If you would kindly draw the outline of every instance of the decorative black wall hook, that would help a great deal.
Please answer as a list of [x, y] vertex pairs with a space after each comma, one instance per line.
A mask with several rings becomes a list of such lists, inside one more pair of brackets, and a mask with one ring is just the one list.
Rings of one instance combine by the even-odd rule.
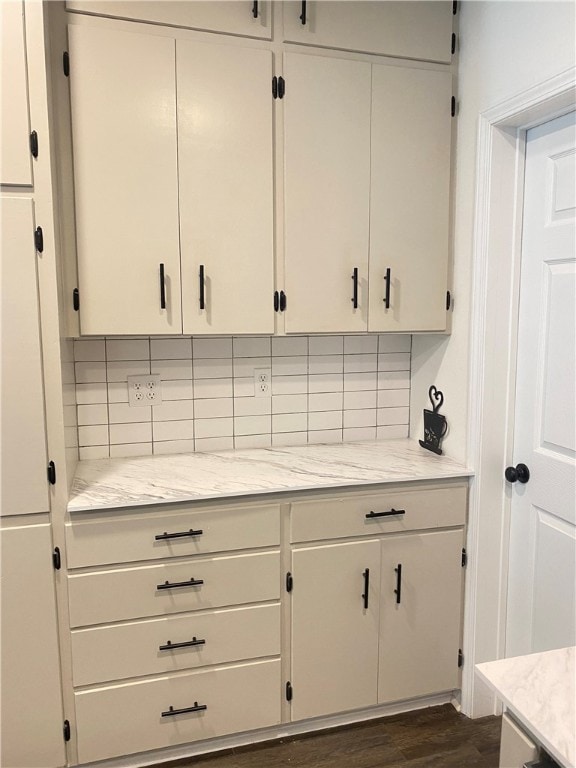
[[448, 425], [445, 416], [438, 412], [444, 401], [443, 393], [434, 386], [429, 387], [429, 396], [432, 406], [432, 410], [424, 409], [424, 441], [420, 440], [419, 443], [422, 447], [435, 453], [441, 456], [442, 452], [440, 446], [442, 441], [447, 431]]

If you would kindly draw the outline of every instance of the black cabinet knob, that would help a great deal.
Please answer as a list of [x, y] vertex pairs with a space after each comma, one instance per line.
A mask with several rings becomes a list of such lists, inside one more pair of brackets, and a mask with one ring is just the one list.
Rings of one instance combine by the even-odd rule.
[[514, 483], [518, 481], [523, 484], [527, 483], [530, 478], [530, 472], [527, 466], [523, 463], [519, 463], [516, 467], [510, 466], [506, 468], [505, 473], [505, 477], [508, 482]]

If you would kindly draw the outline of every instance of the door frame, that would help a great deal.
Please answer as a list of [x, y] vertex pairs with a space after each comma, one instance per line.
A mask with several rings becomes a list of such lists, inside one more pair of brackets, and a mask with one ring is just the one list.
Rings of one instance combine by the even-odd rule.
[[466, 601], [464, 617], [464, 660], [461, 709], [469, 717], [479, 717], [500, 712], [500, 706], [494, 695], [475, 675], [474, 664], [505, 657], [505, 636], [511, 493], [504, 480], [504, 468], [512, 462], [515, 397], [524, 172], [526, 133], [530, 128], [576, 109], [576, 66], [519, 93], [479, 115], [476, 178], [475, 224], [473, 236], [472, 317], [470, 338], [468, 463], [476, 470], [470, 488], [468, 535], [469, 563], [466, 576]]

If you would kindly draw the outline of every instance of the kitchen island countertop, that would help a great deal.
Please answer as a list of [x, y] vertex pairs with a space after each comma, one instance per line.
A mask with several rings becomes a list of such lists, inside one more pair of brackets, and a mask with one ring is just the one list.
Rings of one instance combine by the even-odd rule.
[[68, 507], [70, 512], [75, 512], [176, 502], [193, 501], [308, 490], [337, 489], [403, 482], [465, 478], [473, 474], [466, 466], [445, 456], [438, 456], [420, 447], [417, 441], [406, 439], [294, 447], [249, 449], [230, 451], [91, 460], [78, 462]]

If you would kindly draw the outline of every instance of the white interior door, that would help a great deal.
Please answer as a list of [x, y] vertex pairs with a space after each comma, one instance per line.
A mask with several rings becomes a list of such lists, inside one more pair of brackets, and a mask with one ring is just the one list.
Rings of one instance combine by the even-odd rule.
[[576, 504], [575, 374], [576, 282], [575, 266], [576, 162], [576, 135], [575, 112], [528, 131], [527, 139], [523, 239], [514, 448], [514, 465], [522, 461], [531, 473], [528, 483], [511, 483], [512, 504], [506, 653], [510, 656], [572, 645], [576, 642], [575, 594]]

